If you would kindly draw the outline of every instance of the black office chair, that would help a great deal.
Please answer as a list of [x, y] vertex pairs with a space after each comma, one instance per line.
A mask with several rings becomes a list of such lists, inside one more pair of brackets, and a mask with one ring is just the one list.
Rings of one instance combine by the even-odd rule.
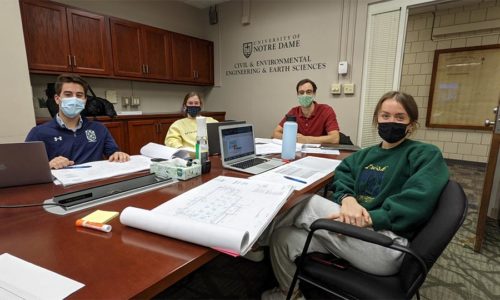
[[[418, 290], [425, 280], [427, 273], [444, 250], [462, 224], [466, 216], [467, 208], [467, 199], [461, 187], [457, 182], [450, 180], [442, 192], [440, 198], [433, 214], [429, 220], [411, 240], [408, 247], [401, 246], [393, 243], [392, 239], [379, 233], [343, 223], [325, 219], [320, 219], [311, 224], [311, 230], [307, 238], [301, 257], [297, 260], [298, 266], [289, 291], [287, 299], [291, 297], [294, 286], [299, 279], [343, 299], [411, 299], [416, 293], [417, 299], [421, 299]], [[369, 242], [393, 249], [399, 250], [406, 253], [400, 270], [397, 274], [390, 276], [378, 276], [366, 273], [350, 266], [346, 269], [341, 269], [318, 262], [312, 259], [311, 254], [307, 254], [307, 250], [314, 232], [320, 229], [324, 229], [360, 239]]]
[[348, 136], [341, 132], [339, 132], [339, 144], [346, 145], [354, 145], [350, 138], [350, 136]]

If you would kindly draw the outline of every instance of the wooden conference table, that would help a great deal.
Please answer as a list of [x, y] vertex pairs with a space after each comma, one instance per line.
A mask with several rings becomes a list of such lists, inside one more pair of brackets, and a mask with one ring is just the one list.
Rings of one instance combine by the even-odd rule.
[[[0, 219], [3, 224], [0, 228], [0, 254], [7, 253], [85, 284], [83, 288], [70, 295], [70, 299], [110, 299], [151, 298], [217, 256], [218, 252], [208, 248], [125, 226], [116, 218], [109, 222], [113, 227], [112, 232], [106, 233], [74, 226], [76, 220], [98, 209], [121, 212], [125, 208], [129, 206], [151, 209], [176, 196], [211, 179], [221, 175], [237, 177], [249, 177], [244, 173], [223, 169], [219, 157], [211, 157], [212, 167], [210, 173], [185, 181], [180, 181], [169, 186], [76, 212], [63, 216], [48, 213], [42, 207], [16, 208], [0, 209]], [[36, 204], [60, 194], [96, 185], [95, 181], [66, 188], [52, 184], [44, 184], [0, 189], [0, 204]], [[294, 192], [282, 210], [286, 210], [298, 201], [301, 195], [318, 191], [333, 177], [332, 173], [299, 192]], [[344, 152], [337, 156], [317, 155], [330, 158], [342, 159], [351, 153]], [[99, 183], [118, 181], [114, 178], [101, 181]]]

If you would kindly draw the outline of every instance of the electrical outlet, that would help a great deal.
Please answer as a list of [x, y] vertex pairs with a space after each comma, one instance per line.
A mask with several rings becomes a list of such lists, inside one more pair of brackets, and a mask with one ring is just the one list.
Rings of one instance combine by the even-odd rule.
[[105, 97], [110, 103], [117, 104], [118, 102], [117, 98], [117, 94], [116, 90], [106, 90], [105, 93]]
[[335, 83], [331, 84], [331, 93], [334, 95], [340, 95], [341, 93], [341, 84], [339, 83]]
[[122, 106], [125, 107], [129, 107], [127, 106], [131, 105], [131, 97], [122, 97]]
[[140, 97], [136, 96], [133, 96], [132, 99], [131, 106], [139, 106], [140, 104]]
[[354, 93], [354, 84], [352, 83], [348, 83], [347, 85], [347, 83], [343, 85], [343, 91], [345, 95], [353, 95]]

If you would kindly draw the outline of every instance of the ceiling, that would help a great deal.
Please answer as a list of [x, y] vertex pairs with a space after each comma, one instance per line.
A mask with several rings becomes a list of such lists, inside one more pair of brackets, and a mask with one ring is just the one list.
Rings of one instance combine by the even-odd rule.
[[217, 4], [230, 1], [231, 0], [180, 0], [178, 1], [183, 2], [189, 5], [196, 7], [200, 9], [206, 8]]

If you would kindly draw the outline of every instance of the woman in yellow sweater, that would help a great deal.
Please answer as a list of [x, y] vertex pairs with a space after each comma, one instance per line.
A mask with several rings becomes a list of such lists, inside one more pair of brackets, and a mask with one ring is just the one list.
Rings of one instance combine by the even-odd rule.
[[[165, 138], [165, 145], [169, 147], [178, 148], [195, 148], [196, 142], [197, 128], [196, 117], [199, 116], [202, 108], [203, 102], [201, 95], [196, 92], [191, 92], [185, 95], [182, 107], [182, 110], [186, 116], [185, 118], [175, 121], [170, 127]], [[219, 122], [211, 117], [207, 117], [207, 123]]]

